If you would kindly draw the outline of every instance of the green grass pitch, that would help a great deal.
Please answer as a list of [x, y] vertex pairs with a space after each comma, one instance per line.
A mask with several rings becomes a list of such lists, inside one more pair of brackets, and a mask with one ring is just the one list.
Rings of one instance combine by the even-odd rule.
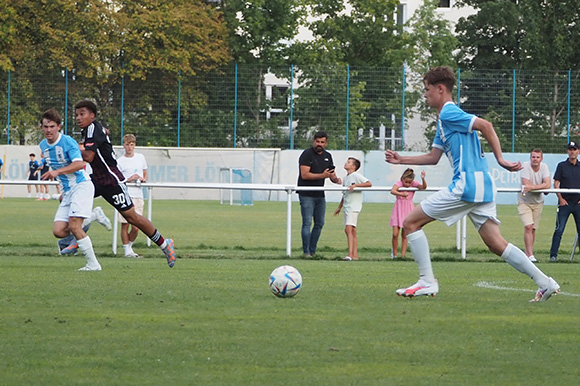
[[[157, 247], [147, 247], [141, 234], [135, 248], [145, 259], [127, 259], [111, 254], [111, 233], [95, 223], [89, 233], [103, 268], [103, 272], [76, 272], [84, 263], [83, 256], [58, 257], [51, 227], [57, 202], [39, 202], [28, 199], [0, 199], [0, 384], [208, 385], [576, 385], [580, 371], [576, 363], [580, 353], [577, 327], [580, 297], [579, 264], [568, 262], [575, 228], [572, 219], [563, 241], [559, 263], [546, 263], [555, 217], [554, 208], [546, 207], [536, 242], [536, 255], [540, 260], [539, 267], [559, 282], [563, 292], [546, 303], [528, 303], [536, 291], [534, 282], [487, 252], [469, 223], [467, 261], [463, 261], [455, 247], [455, 228], [436, 223], [426, 226], [440, 288], [438, 297], [407, 299], [396, 297], [394, 289], [414, 283], [418, 271], [410, 253], [406, 260], [390, 260], [389, 204], [365, 204], [359, 219], [359, 262], [340, 262], [347, 250], [341, 217], [332, 217], [336, 204], [329, 203], [318, 259], [302, 259], [300, 251], [300, 219], [298, 202], [293, 204], [292, 257], [285, 257], [286, 204], [257, 202], [251, 207], [234, 207], [213, 202], [155, 201], [153, 221], [164, 236], [174, 238], [179, 258], [174, 269], [169, 268]], [[269, 273], [282, 263], [298, 267], [304, 279], [304, 287], [296, 297], [282, 300], [270, 294], [267, 284]], [[523, 230], [514, 206], [499, 206], [499, 213], [505, 238], [522, 247]], [[113, 211], [101, 200], [95, 200], [110, 216]]]

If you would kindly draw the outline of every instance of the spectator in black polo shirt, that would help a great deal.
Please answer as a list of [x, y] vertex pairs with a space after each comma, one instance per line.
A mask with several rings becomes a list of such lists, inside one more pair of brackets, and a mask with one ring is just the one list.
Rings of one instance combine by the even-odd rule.
[[[553, 262], [557, 261], [558, 252], [562, 236], [568, 219], [571, 213], [575, 220], [577, 232], [580, 233], [580, 194], [576, 193], [557, 193], [558, 199], [558, 206], [556, 223], [556, 227], [553, 235], [550, 253], [550, 261]], [[554, 188], [557, 189], [580, 189], [580, 165], [578, 161], [579, 150], [578, 145], [575, 141], [571, 141], [567, 146], [568, 160], [558, 163], [554, 176]]]
[[[313, 146], [305, 150], [301, 155], [299, 159], [299, 169], [298, 186], [319, 187], [323, 187], [325, 183], [325, 179], [328, 178], [334, 183], [339, 184], [343, 182], [335, 175], [335, 168], [331, 154], [325, 150], [327, 143], [327, 133], [320, 131], [315, 134], [313, 142]], [[317, 243], [321, 233], [325, 220], [326, 204], [324, 191], [302, 191], [298, 191], [300, 201], [302, 220], [302, 225], [301, 234], [303, 246], [303, 252], [306, 257], [310, 257], [316, 253]], [[314, 220], [314, 224], [311, 229], [312, 220]]]

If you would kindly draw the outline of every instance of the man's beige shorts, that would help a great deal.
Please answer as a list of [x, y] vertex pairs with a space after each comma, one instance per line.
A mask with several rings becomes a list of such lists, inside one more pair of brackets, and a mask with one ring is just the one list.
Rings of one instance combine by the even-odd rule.
[[[131, 198], [132, 202], [133, 202], [136, 213], [140, 215], [143, 215], [144, 203], [144, 199], [142, 198]], [[127, 223], [127, 221], [119, 212], [117, 215], [120, 223]]]
[[528, 204], [518, 200], [518, 212], [521, 220], [524, 226], [533, 225], [533, 229], [538, 229], [543, 209], [544, 203], [532, 204]]

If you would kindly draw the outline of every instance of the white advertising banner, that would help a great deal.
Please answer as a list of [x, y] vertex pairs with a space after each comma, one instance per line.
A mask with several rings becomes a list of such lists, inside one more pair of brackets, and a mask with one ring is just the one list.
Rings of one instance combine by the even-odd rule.
[[[163, 183], [216, 183], [225, 182], [221, 170], [247, 170], [249, 177], [242, 181], [232, 182], [249, 182], [259, 184], [280, 184], [290, 186], [296, 185], [298, 176], [298, 159], [303, 150], [256, 149], [206, 148], [161, 148], [137, 147], [136, 151], [145, 155], [148, 166], [148, 182]], [[362, 165], [360, 172], [372, 182], [374, 187], [385, 187], [385, 191], [364, 192], [365, 202], [394, 202], [394, 197], [388, 191], [399, 178], [407, 167], [412, 167], [418, 180], [423, 169], [426, 173], [426, 180], [429, 187], [445, 187], [451, 182], [452, 171], [447, 159], [444, 155], [437, 165], [430, 166], [396, 165], [386, 164], [383, 151], [364, 152], [327, 149], [332, 153], [337, 175], [341, 178], [345, 176], [344, 164], [349, 157], [354, 157], [360, 160]], [[4, 162], [2, 178], [8, 180], [27, 180], [29, 153], [35, 153], [40, 160], [39, 146], [24, 146], [0, 145], [0, 158]], [[220, 189], [190, 189], [156, 188], [153, 192], [155, 199], [181, 199], [220, 200]], [[517, 188], [521, 186], [519, 173], [512, 173], [500, 167], [492, 154], [486, 154], [490, 170], [498, 188]], [[286, 201], [286, 192], [256, 191], [251, 193], [254, 201], [273, 200]], [[6, 185], [1, 187], [4, 197], [26, 197], [27, 193], [26, 186]], [[561, 154], [544, 154], [544, 161], [548, 166], [552, 177], [558, 163], [565, 160], [567, 156], [564, 150]], [[516, 204], [516, 193], [499, 193], [496, 201], [501, 204]], [[529, 159], [529, 154], [517, 153], [505, 153], [504, 157], [509, 160], [523, 162]], [[331, 191], [326, 194], [328, 201], [337, 202], [341, 199], [341, 192]], [[555, 194], [549, 194], [546, 198], [546, 204], [555, 205], [557, 201]], [[417, 203], [431, 192], [419, 192], [414, 196]], [[115, 147], [118, 157], [123, 154], [123, 147]], [[327, 180], [326, 186], [338, 186]], [[297, 200], [297, 194], [293, 194], [293, 200]], [[57, 190], [50, 187], [51, 194]], [[408, 155], [420, 154], [404, 152]]]

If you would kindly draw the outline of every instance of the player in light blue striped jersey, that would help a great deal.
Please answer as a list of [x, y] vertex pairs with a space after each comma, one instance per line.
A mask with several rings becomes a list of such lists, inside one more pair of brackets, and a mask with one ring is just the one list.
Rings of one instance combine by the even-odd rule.
[[85, 169], [85, 164], [82, 158], [79, 146], [73, 138], [60, 132], [61, 126], [61, 118], [56, 110], [50, 109], [43, 113], [41, 119], [41, 126], [45, 139], [41, 141], [40, 146], [43, 155], [50, 170], [41, 176], [41, 180], [48, 180], [52, 178], [57, 178], [60, 184], [62, 193], [62, 199], [55, 216], [53, 226], [53, 234], [59, 238], [67, 237], [71, 233], [77, 238], [79, 248], [86, 258], [87, 264], [79, 271], [100, 271], [101, 267], [95, 255], [90, 237], [82, 230], [83, 220], [91, 216], [94, 192], [94, 187]]
[[448, 187], [430, 196], [419, 204], [406, 218], [403, 225], [408, 236], [408, 243], [419, 269], [419, 281], [410, 287], [398, 289], [396, 293], [401, 296], [410, 297], [425, 295], [433, 296], [439, 292], [439, 285], [433, 274], [427, 238], [422, 227], [435, 220], [440, 220], [450, 226], [465, 216], [469, 217], [490, 251], [500, 256], [515, 269], [531, 277], [539, 287], [533, 301], [546, 301], [561, 289], [554, 279], [547, 276], [529, 260], [523, 251], [505, 240], [501, 234], [497, 217], [495, 199], [496, 189], [480, 144], [477, 132], [479, 131], [487, 141], [499, 165], [508, 170], [514, 172], [522, 169], [521, 162], [511, 162], [503, 158], [500, 142], [492, 124], [486, 120], [465, 112], [452, 102], [452, 92], [455, 82], [455, 77], [451, 68], [444, 66], [431, 69], [423, 78], [425, 88], [424, 95], [427, 104], [438, 111], [437, 131], [430, 153], [414, 156], [403, 156], [391, 150], [386, 151], [386, 162], [394, 164], [436, 165], [445, 152], [453, 169], [452, 182]]

